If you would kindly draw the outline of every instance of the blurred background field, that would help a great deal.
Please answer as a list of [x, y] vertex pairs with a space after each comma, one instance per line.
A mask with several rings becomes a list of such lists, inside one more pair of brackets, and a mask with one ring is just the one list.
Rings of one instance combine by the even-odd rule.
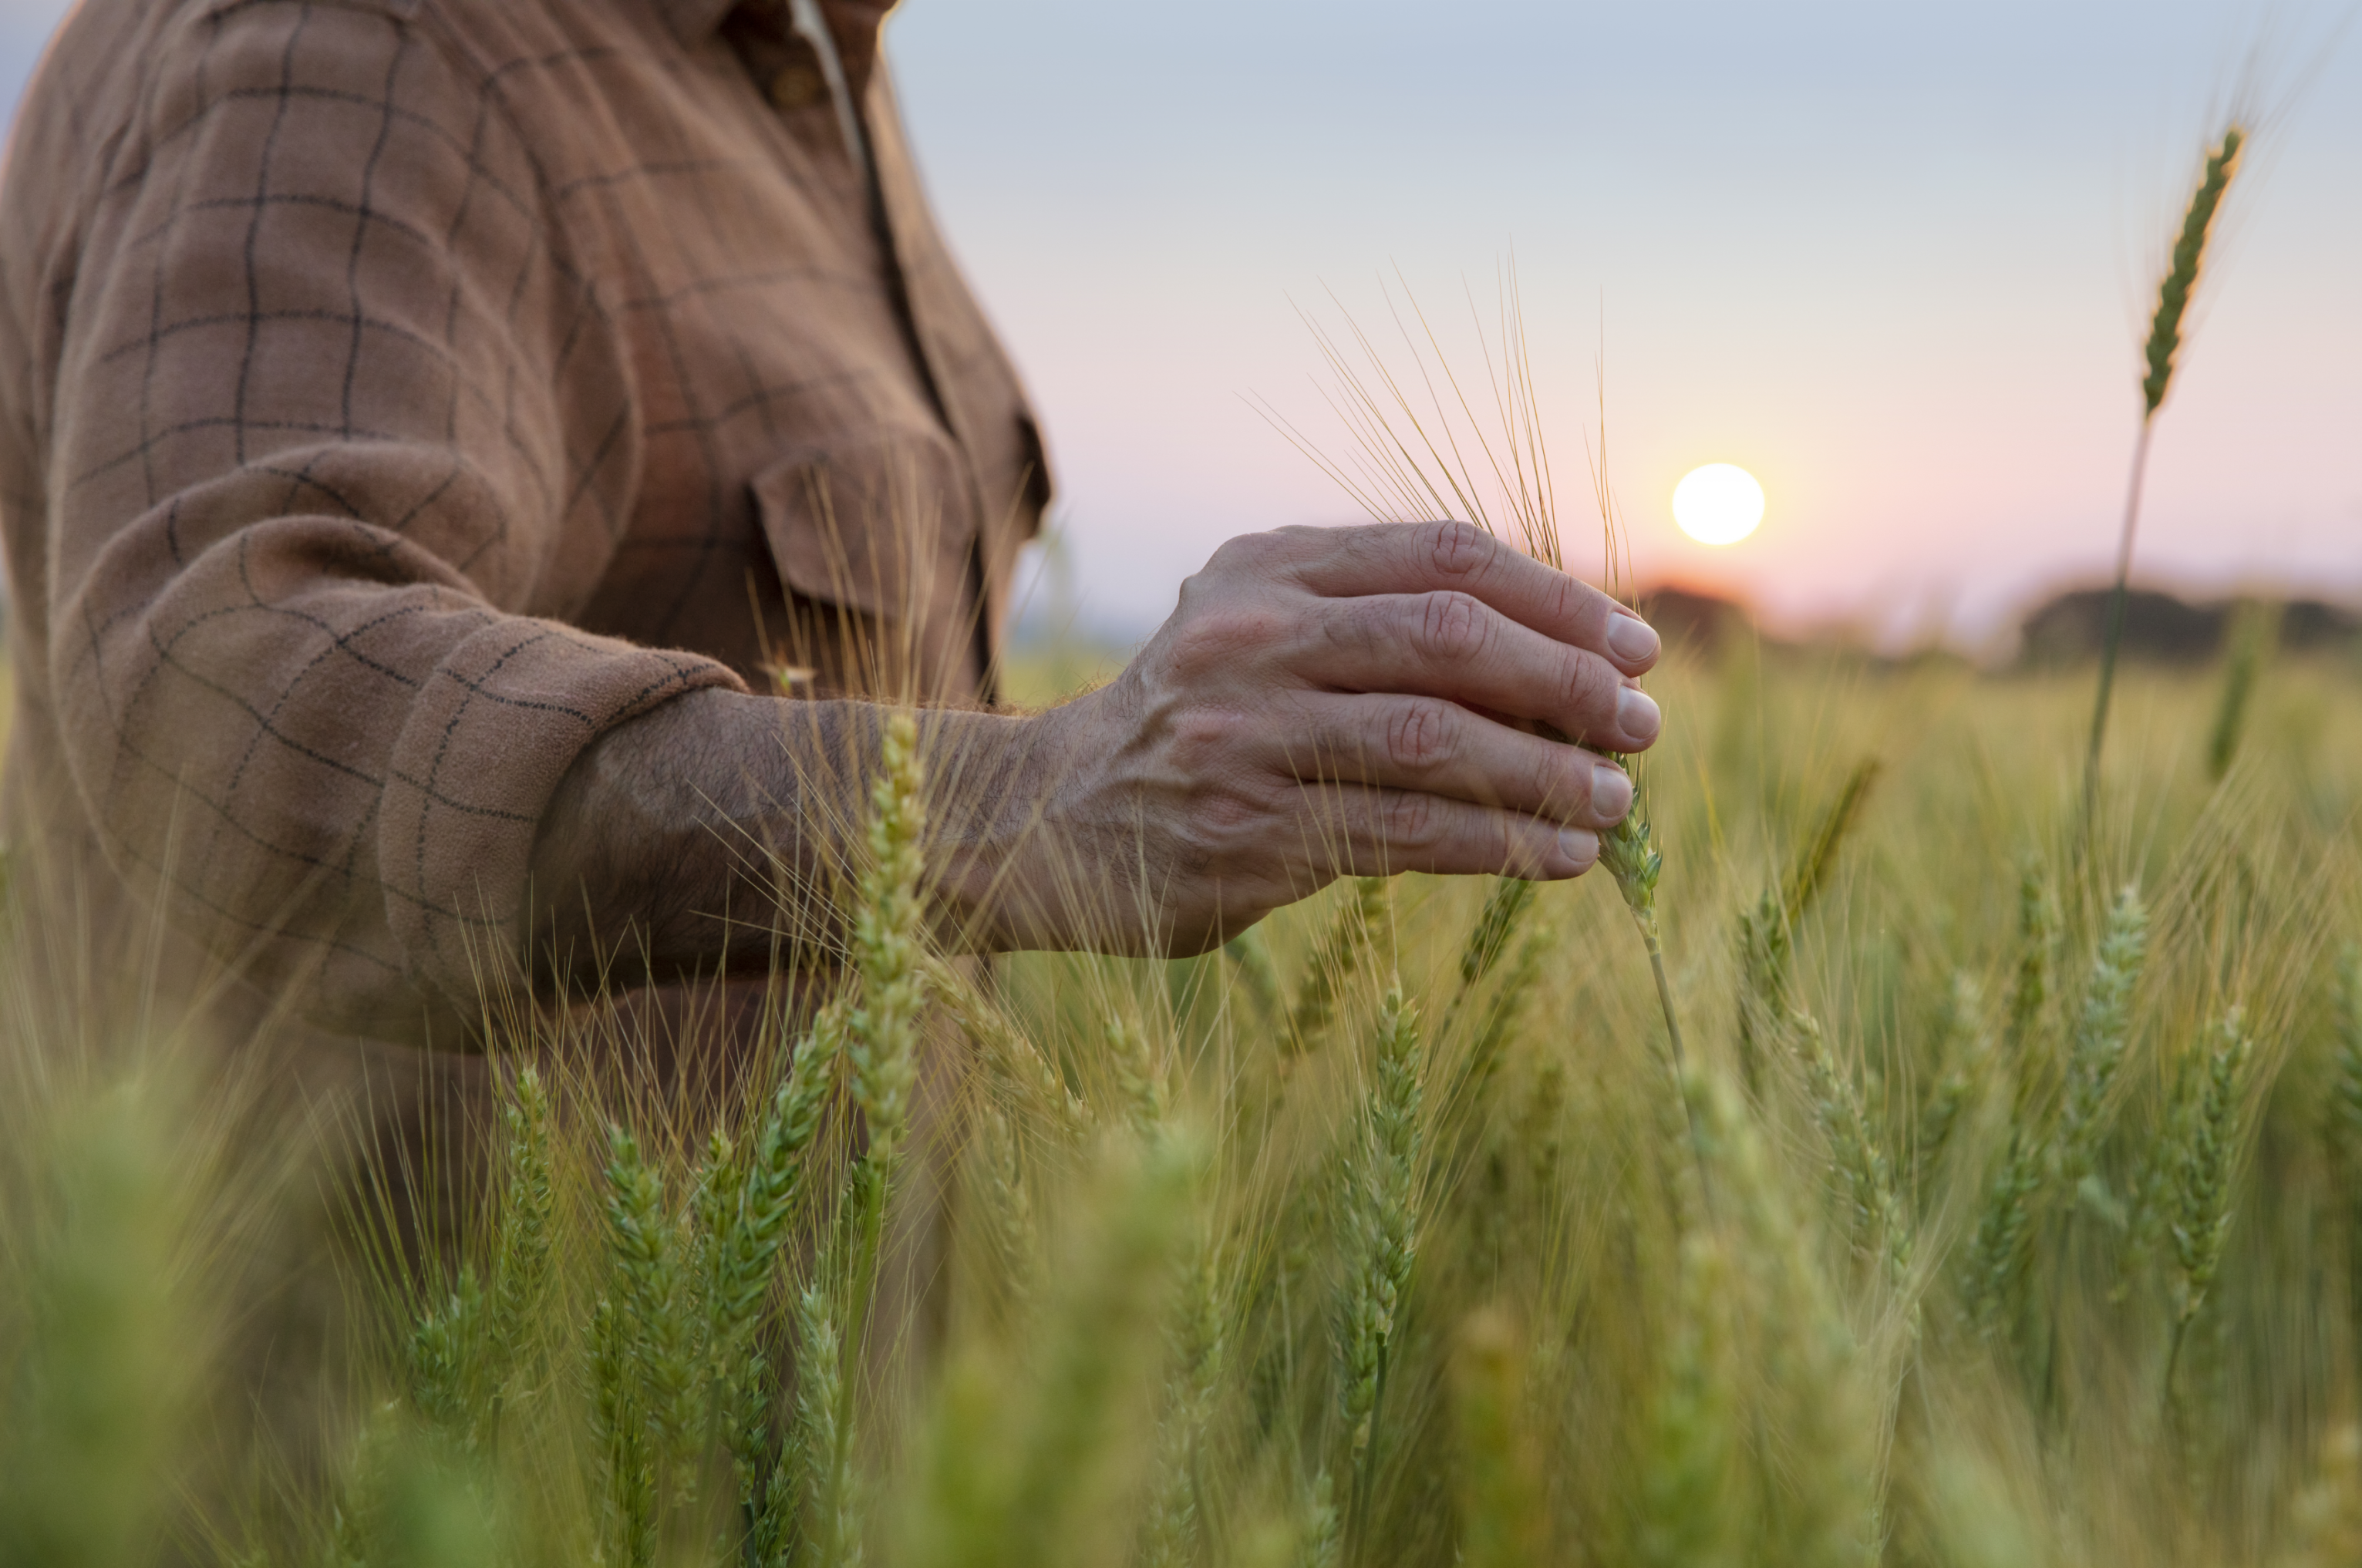
[[[767, 1253], [729, 1311], [719, 1281], [788, 1097], [730, 1115], [731, 1143], [657, 1105], [617, 1144], [578, 1084], [546, 1084], [555, 1112], [518, 1120], [465, 1277], [376, 1283], [347, 1255], [357, 1323], [326, 1369], [279, 1368], [331, 1437], [326, 1458], [271, 1450], [236, 1343], [273, 1237], [320, 1177], [238, 1119], [236, 1090], [174, 1069], [171, 1046], [94, 1051], [12, 1017], [0, 1241], [8, 1454], [0, 1468], [0, 1555], [36, 1563], [2290, 1563], [2351, 1562], [2362, 1523], [2354, 1245], [2362, 1213], [2362, 669], [2351, 644], [2256, 655], [2228, 745], [2221, 733], [2237, 659], [2130, 669], [2090, 847], [2075, 832], [2089, 668], [1993, 675], [1942, 653], [1900, 662], [1730, 635], [1675, 645], [1658, 678], [1668, 739], [1645, 762], [1673, 991], [1691, 1056], [1676, 1079], [1637, 937], [1605, 876], [1525, 894], [1505, 882], [1346, 883], [1208, 958], [1172, 963], [1034, 956], [1002, 960], [994, 1001], [943, 971], [932, 995], [981, 1053], [957, 1135], [946, 1337], [889, 1377], [846, 1348], [845, 1207], [866, 1190], [834, 1112], [795, 1154]], [[818, 1102], [860, 1104], [873, 988]], [[1109, 668], [1100, 650], [1036, 652], [1029, 689], [1067, 691]], [[880, 1343], [921, 1332], [878, 1306]]]

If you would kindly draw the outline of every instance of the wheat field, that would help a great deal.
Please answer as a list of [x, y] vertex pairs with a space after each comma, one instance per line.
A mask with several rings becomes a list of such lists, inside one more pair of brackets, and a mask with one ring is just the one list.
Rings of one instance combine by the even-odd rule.
[[[1686, 1050], [1677, 1071], [1639, 935], [1606, 874], [1560, 886], [1413, 878], [1341, 883], [1213, 955], [1180, 963], [1032, 955], [1000, 960], [989, 988], [925, 946], [923, 754], [906, 746], [878, 787], [842, 992], [791, 1034], [749, 1104], [705, 1117], [517, 1067], [477, 1230], [422, 1278], [345, 1249], [343, 1350], [273, 1368], [274, 1398], [312, 1412], [308, 1447], [274, 1437], [237, 1343], [254, 1269], [317, 1176], [163, 1045], [101, 1049], [9, 1008], [7, 1149], [0, 1168], [0, 1557], [51, 1564], [707, 1564], [2333, 1563], [2362, 1555], [2355, 1235], [2362, 1215], [2362, 663], [2352, 655], [2125, 675], [2096, 817], [2081, 816], [2089, 672], [2025, 677], [1756, 644], [1674, 648], [1651, 683], [1669, 721], [1645, 768], [1668, 984]], [[934, 1037], [972, 1054], [954, 1102], [920, 1113], [918, 1060]], [[942, 1218], [931, 1288], [910, 1285], [920, 1212]]]

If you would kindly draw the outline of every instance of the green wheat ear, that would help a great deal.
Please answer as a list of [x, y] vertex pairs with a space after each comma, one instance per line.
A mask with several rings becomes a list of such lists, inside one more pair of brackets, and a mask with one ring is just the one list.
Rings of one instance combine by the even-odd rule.
[[1656, 924], [1657, 892], [1663, 864], [1662, 852], [1656, 848], [1644, 801], [1637, 798], [1625, 818], [1601, 835], [1599, 864], [1609, 872], [1628, 906], [1645, 932], [1653, 935]]
[[2146, 418], [2156, 414], [2169, 390], [2181, 341], [2181, 321], [2200, 278], [2207, 245], [2224, 197], [2240, 162], [2246, 135], [2241, 126], [2231, 126], [2207, 157], [2199, 184], [2192, 196], [2172, 250], [2170, 266], [2163, 280], [2143, 356], [2147, 371], [2142, 382]]

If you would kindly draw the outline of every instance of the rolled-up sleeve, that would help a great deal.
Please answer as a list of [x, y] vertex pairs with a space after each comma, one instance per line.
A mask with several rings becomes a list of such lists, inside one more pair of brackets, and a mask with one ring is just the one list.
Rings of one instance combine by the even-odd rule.
[[111, 153], [68, 298], [48, 444], [49, 672], [73, 785], [116, 868], [222, 958], [267, 985], [292, 987], [316, 1023], [396, 1034], [421, 1012], [472, 1011], [480, 976], [521, 941], [533, 837], [553, 790], [580, 751], [607, 729], [686, 690], [739, 683], [714, 661], [590, 635], [563, 623], [600, 580], [628, 516], [641, 455], [631, 363], [554, 215], [556, 203], [491, 76], [472, 71], [391, 10], [264, 2], [193, 14], [159, 54], [138, 115]]

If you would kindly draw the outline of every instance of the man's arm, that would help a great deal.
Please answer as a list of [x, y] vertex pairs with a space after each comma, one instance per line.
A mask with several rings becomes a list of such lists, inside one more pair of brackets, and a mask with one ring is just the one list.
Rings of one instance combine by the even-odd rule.
[[[972, 950], [1036, 948], [1176, 954], [1201, 951], [1341, 875], [1414, 871], [1571, 878], [1596, 861], [1597, 833], [1629, 809], [1629, 778], [1600, 751], [1640, 751], [1656, 740], [1661, 717], [1636, 680], [1657, 658], [1657, 634], [1605, 596], [1459, 523], [1286, 531], [1232, 541], [1185, 587], [1175, 614], [1111, 686], [1040, 716], [929, 712], [922, 731], [944, 937]], [[585, 752], [556, 795], [535, 857], [535, 884], [547, 903], [543, 939], [576, 978], [632, 979], [717, 962], [757, 968], [775, 953], [775, 927], [808, 931], [828, 919], [848, 865], [829, 862], [831, 846], [855, 845], [881, 710], [855, 703], [790, 704], [719, 692], [684, 696], [614, 731]], [[1535, 723], [1579, 738], [1575, 746], [1531, 734]]]
[[[562, 622], [601, 576], [636, 485], [639, 421], [629, 363], [588, 280], [575, 269], [533, 158], [492, 93], [411, 24], [362, 7], [265, 4], [184, 8], [149, 58], [138, 108], [117, 139], [83, 235], [46, 440], [50, 524], [48, 672], [74, 784], [115, 864], [212, 950], [324, 1025], [398, 1038], [455, 1032], [477, 1016], [477, 979], [520, 947], [532, 843], [548, 800], [579, 752], [609, 730], [687, 692], [737, 685], [717, 663], [584, 634]], [[80, 171], [13, 171], [11, 213], [44, 196], [38, 182]]]

